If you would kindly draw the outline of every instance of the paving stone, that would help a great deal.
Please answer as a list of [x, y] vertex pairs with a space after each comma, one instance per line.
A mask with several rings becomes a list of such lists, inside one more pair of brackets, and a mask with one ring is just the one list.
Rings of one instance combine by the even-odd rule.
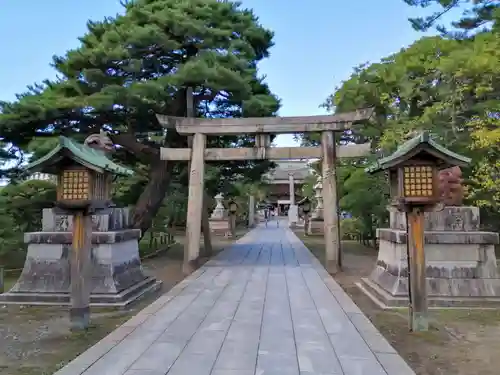
[[255, 371], [253, 370], [234, 370], [214, 369], [211, 374], [212, 375], [255, 375]]
[[125, 339], [116, 346], [114, 347], [96, 362], [89, 367], [84, 373], [86, 375], [100, 375], [104, 374], [109, 375], [122, 375], [147, 349], [152, 343], [142, 339], [133, 340]]
[[169, 370], [182, 351], [184, 345], [179, 343], [165, 342], [155, 342], [142, 354], [138, 360], [133, 363], [130, 369], [135, 370], [163, 371], [163, 375]]
[[189, 309], [175, 319], [172, 323], [159, 338], [160, 341], [188, 340], [196, 331], [206, 316], [209, 312], [224, 289], [221, 286], [213, 290], [201, 292], [199, 296], [190, 304]]
[[414, 375], [414, 373], [318, 261], [291, 231], [283, 225], [279, 228], [260, 226], [217, 255], [199, 269], [57, 373], [57, 375], [166, 375], [247, 375]]
[[347, 357], [341, 357], [339, 358], [343, 370], [345, 375], [388, 375], [384, 369], [378, 361], [374, 358], [367, 359]]
[[375, 353], [390, 353], [397, 354], [396, 350], [392, 347], [382, 334], [378, 332], [361, 332], [361, 335], [371, 350]]
[[140, 325], [153, 315], [152, 314], [144, 313], [140, 313], [136, 315], [123, 324], [123, 326], [127, 327], [131, 327], [135, 328]]
[[198, 331], [192, 338], [184, 350], [185, 353], [192, 354], [203, 354], [210, 355], [214, 357], [214, 362], [219, 352], [226, 335], [226, 331]]
[[374, 358], [374, 355], [366, 343], [359, 334], [336, 334], [332, 335], [328, 335], [333, 346], [334, 351], [338, 357], [345, 356], [357, 358], [363, 358], [367, 359]]
[[342, 375], [342, 369], [335, 353], [328, 340], [314, 341], [297, 343], [298, 362], [301, 373], [318, 374], [338, 374]]
[[125, 372], [124, 375], [165, 375], [165, 372], [161, 371], [153, 370], [129, 370]]
[[258, 344], [260, 335], [260, 323], [256, 322], [255, 324], [244, 322], [233, 322], [227, 334], [227, 338], [226, 339], [231, 341], [240, 342], [246, 341], [246, 342]]
[[231, 282], [224, 290], [222, 294], [217, 301], [204, 320], [199, 329], [202, 330], [227, 330], [235, 314], [247, 284], [251, 275], [251, 270], [244, 270], [237, 273]]
[[215, 369], [227, 369], [250, 370], [254, 370], [256, 365], [257, 359], [258, 343], [252, 342], [236, 341], [227, 339], [225, 340], [215, 364]]
[[363, 332], [378, 332], [378, 331], [368, 318], [363, 314], [355, 313], [348, 313], [347, 315], [358, 331]]
[[117, 342], [121, 341], [126, 337], [132, 333], [136, 328], [137, 327], [131, 326], [124, 326], [122, 325], [113, 331], [104, 338], [102, 339], [105, 341]]
[[376, 353], [375, 355], [384, 368], [388, 375], [415, 375], [415, 373], [405, 361], [402, 357], [395, 353], [391, 354], [387, 353]]
[[205, 355], [193, 354], [188, 355], [181, 355], [168, 372], [168, 375], [210, 375], [215, 359], [210, 356]]
[[54, 375], [78, 375], [82, 373], [90, 367], [94, 363], [102, 357], [119, 343], [108, 340], [102, 340], [81, 354], [76, 358], [64, 367], [55, 373]]
[[282, 371], [288, 374], [289, 373], [299, 374], [299, 369], [297, 356], [295, 350], [286, 352], [278, 350], [273, 350], [267, 351], [259, 350], [257, 364], [257, 368], [256, 373], [272, 374], [278, 371]]

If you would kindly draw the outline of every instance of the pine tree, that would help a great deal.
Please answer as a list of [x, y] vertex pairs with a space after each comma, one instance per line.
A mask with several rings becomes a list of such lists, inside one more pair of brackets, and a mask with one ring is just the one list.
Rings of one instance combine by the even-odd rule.
[[500, 6], [500, 1], [496, 0], [403, 0], [409, 5], [417, 7], [426, 8], [433, 6], [439, 8], [428, 16], [424, 17], [410, 18], [410, 21], [414, 29], [418, 31], [426, 31], [437, 24], [446, 14], [459, 8], [463, 8], [462, 16], [457, 20], [451, 23], [452, 29], [451, 31], [443, 25], [438, 24], [436, 29], [443, 34], [452, 36], [458, 38], [464, 38], [475, 32], [491, 25], [495, 19], [495, 14], [498, 13]]
[[[88, 21], [88, 32], [80, 38], [81, 46], [53, 59], [53, 64], [60, 77], [54, 82], [47, 82], [30, 88], [13, 103], [4, 103], [0, 121], [0, 135], [4, 140], [24, 148], [34, 136], [61, 134], [83, 135], [98, 132], [102, 127], [108, 130], [114, 143], [119, 145], [133, 155], [136, 160], [148, 166], [148, 181], [136, 203], [133, 218], [134, 227], [146, 231], [159, 208], [174, 174], [182, 173], [186, 166], [160, 160], [159, 147], [186, 147], [186, 138], [173, 131], [164, 132], [156, 118], [155, 113], [176, 116], [186, 116], [186, 89], [193, 86], [198, 117], [257, 117], [274, 115], [279, 107], [279, 102], [258, 74], [257, 63], [268, 55], [274, 33], [262, 27], [251, 10], [243, 9], [238, 2], [210, 0], [138, 0], [125, 3], [125, 13], [99, 22]], [[269, 167], [270, 163], [230, 162], [220, 169], [220, 174], [233, 175], [259, 176]], [[245, 136], [237, 137], [231, 136], [208, 140], [219, 147], [248, 145], [251, 139]]]

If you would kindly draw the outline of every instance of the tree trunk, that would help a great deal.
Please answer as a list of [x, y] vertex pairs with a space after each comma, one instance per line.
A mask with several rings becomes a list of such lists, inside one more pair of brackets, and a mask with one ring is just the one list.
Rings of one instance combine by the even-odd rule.
[[[136, 156], [137, 158], [150, 166], [148, 178], [148, 182], [135, 205], [132, 214], [132, 223], [131, 228], [141, 230], [141, 236], [143, 236], [151, 226], [154, 218], [160, 208], [170, 183], [175, 163], [160, 160], [160, 153], [159, 149], [140, 143], [133, 134], [123, 133], [125, 134], [109, 134], [113, 143], [118, 144]], [[166, 137], [165, 144], [172, 143], [178, 145], [181, 136], [173, 132]]]
[[[138, 142], [136, 137], [133, 133], [133, 127], [131, 127], [129, 133], [113, 134], [108, 134], [113, 142], [120, 145], [139, 159], [145, 163], [150, 165], [148, 183], [144, 189], [137, 202], [132, 213], [132, 228], [141, 230], [142, 236], [151, 226], [153, 220], [160, 208], [170, 183], [174, 168], [175, 163], [160, 160], [160, 149]], [[186, 113], [186, 90], [184, 89], [179, 92], [171, 106], [171, 114], [175, 116], [184, 116]], [[164, 143], [164, 147], [186, 147], [187, 138], [174, 131], [168, 131]]]
[[150, 168], [148, 185], [146, 185], [135, 206], [132, 215], [132, 228], [136, 229], [140, 229], [143, 235], [151, 226], [153, 220], [161, 206], [172, 177], [173, 163], [168, 163], [167, 161], [157, 160], [152, 163]]

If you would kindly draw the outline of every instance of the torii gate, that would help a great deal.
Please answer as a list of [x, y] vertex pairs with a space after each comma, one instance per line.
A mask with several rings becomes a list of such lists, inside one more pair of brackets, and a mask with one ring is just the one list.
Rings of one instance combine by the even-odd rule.
[[[186, 245], [184, 251], [184, 269], [188, 272], [195, 268], [199, 256], [204, 190], [205, 162], [231, 160], [280, 160], [310, 158], [322, 159], [323, 196], [324, 208], [325, 263], [328, 271], [334, 273], [340, 270], [342, 260], [340, 246], [335, 162], [337, 158], [367, 156], [370, 152], [370, 143], [335, 147], [335, 133], [349, 129], [354, 123], [369, 119], [373, 113], [373, 109], [362, 109], [354, 112], [331, 115], [295, 117], [233, 118], [226, 119], [186, 118], [157, 115], [160, 124], [167, 128], [175, 128], [178, 133], [192, 138], [192, 148], [161, 148], [161, 159], [172, 161], [190, 161], [190, 170], [186, 238]], [[321, 132], [321, 146], [309, 147], [270, 147], [270, 134], [303, 133], [308, 132]], [[238, 135], [242, 134], [255, 134], [255, 146], [251, 148], [206, 148], [206, 136]]]

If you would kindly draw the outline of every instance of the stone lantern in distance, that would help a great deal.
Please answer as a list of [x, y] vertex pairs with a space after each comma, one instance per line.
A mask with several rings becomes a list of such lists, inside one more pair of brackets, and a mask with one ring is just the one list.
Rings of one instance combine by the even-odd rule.
[[308, 228], [308, 235], [324, 235], [324, 222], [323, 209], [324, 211], [323, 202], [323, 197], [322, 193], [323, 189], [322, 181], [322, 177], [318, 175], [317, 182], [313, 188], [315, 192], [316, 206], [311, 216]]
[[238, 209], [238, 205], [235, 200], [231, 199], [228, 202], [229, 219], [230, 233], [233, 238], [235, 237], [236, 233], [236, 214]]
[[407, 229], [407, 263], [410, 331], [424, 331], [428, 330], [427, 307], [427, 294], [426, 267], [424, 247], [424, 212], [429, 211], [436, 211], [444, 209], [439, 190], [439, 170], [457, 166], [467, 166], [471, 160], [449, 150], [432, 140], [428, 132], [423, 132], [401, 145], [393, 154], [379, 160], [367, 168], [365, 172], [372, 173], [384, 171], [388, 172], [391, 198], [390, 209], [406, 213]]
[[238, 209], [238, 204], [232, 199], [230, 199], [228, 203], [228, 208], [229, 212], [231, 215], [235, 215]]
[[309, 220], [309, 216], [312, 209], [312, 203], [311, 201], [307, 196], [300, 201], [299, 200], [298, 205], [303, 214], [304, 218], [304, 235], [308, 235]]

